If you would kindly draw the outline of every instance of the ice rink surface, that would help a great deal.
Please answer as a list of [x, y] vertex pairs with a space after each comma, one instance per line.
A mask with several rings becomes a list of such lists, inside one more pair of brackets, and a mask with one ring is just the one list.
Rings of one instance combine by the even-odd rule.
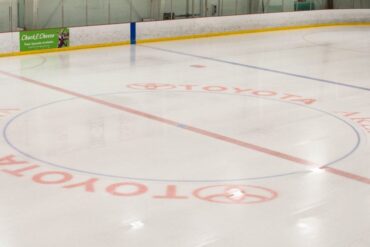
[[146, 44], [27, 56], [0, 59], [0, 247], [135, 247], [139, 246], [178, 247], [370, 247], [370, 241], [370, 104], [370, 26], [352, 26], [309, 29]]

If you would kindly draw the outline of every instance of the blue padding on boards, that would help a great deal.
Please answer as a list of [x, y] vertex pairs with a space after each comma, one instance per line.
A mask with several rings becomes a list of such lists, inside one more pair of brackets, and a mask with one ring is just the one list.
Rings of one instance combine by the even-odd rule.
[[134, 22], [130, 23], [130, 44], [136, 44], [136, 24], [137, 23]]

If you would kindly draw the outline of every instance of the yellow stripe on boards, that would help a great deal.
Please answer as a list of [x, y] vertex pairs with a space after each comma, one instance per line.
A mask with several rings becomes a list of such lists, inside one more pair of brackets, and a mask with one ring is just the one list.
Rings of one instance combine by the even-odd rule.
[[45, 49], [41, 50], [26, 51], [20, 52], [0, 53], [0, 57], [20, 56], [27, 55], [37, 54], [50, 53], [57, 52], [70, 51], [79, 50], [92, 49], [106, 47], [121, 46], [130, 44], [130, 41], [122, 41], [124, 42], [104, 43], [100, 44], [84, 45], [68, 47], [60, 48]]
[[[179, 36], [137, 40], [137, 44], [138, 44], [169, 41], [173, 41], [191, 39], [204, 38], [224, 36], [233, 35], [241, 35], [267, 32], [284, 31], [304, 29], [326, 27], [331, 27], [354, 26], [370, 26], [370, 23], [366, 22], [362, 23], [333, 23], [317, 24], [294, 26], [274, 27], [270, 27], [259, 29], [244, 30], [223, 32], [216, 32], [212, 33], [198, 34]], [[31, 51], [20, 52], [0, 53], [0, 57], [20, 56], [24, 55], [37, 54], [57, 52], [69, 51], [87, 49], [92, 49], [97, 48], [119, 46], [125, 45], [129, 45], [131, 41], [121, 41], [123, 42], [104, 43], [100, 44], [84, 45], [61, 48], [48, 49]]]

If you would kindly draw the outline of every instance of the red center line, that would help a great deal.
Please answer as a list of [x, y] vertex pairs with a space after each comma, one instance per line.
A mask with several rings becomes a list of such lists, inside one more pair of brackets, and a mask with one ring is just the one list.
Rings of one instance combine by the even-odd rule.
[[[247, 149], [252, 150], [299, 164], [307, 166], [313, 166], [317, 168], [323, 166], [311, 161], [310, 161], [287, 154], [276, 151], [263, 147], [219, 134], [198, 128], [190, 126], [171, 120], [137, 110], [124, 106], [112, 103], [101, 99], [86, 95], [48, 84], [22, 76], [3, 71], [0, 71], [1, 74], [27, 82], [46, 88], [50, 89], [80, 98], [85, 100], [112, 108], [159, 122], [185, 130], [215, 139], [242, 147]], [[370, 178], [364, 177], [329, 167], [323, 169], [333, 174], [361, 182], [366, 184], [370, 184]]]

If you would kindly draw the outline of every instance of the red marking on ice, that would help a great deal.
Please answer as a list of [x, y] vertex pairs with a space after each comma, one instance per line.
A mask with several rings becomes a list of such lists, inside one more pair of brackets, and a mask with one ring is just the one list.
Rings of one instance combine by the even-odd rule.
[[[168, 119], [144, 112], [136, 110], [131, 108], [106, 101], [101, 99], [86, 95], [66, 89], [41, 82], [33, 79], [3, 71], [0, 71], [1, 74], [27, 82], [46, 88], [73, 96], [95, 103], [125, 112], [172, 126], [180, 128], [184, 130], [199, 134], [231, 144], [246, 148], [247, 149], [255, 151], [303, 165], [318, 167], [323, 166], [314, 162], [276, 151], [250, 143], [229, 137], [216, 133], [187, 125]], [[370, 184], [370, 179], [333, 168], [325, 168], [328, 172], [363, 183]], [[186, 126], [186, 128], [182, 127]]]
[[363, 183], [368, 184], [370, 185], [370, 180], [369, 178], [358, 175], [348, 172], [334, 168], [330, 167], [326, 167], [325, 170], [330, 173], [340, 176], [345, 177], [349, 179], [355, 180]]
[[192, 65], [189, 67], [198, 68], [204, 68], [207, 66], [203, 65], [199, 65], [195, 64], [196, 65]]
[[261, 203], [275, 199], [278, 195], [278, 193], [272, 190], [262, 187], [258, 186], [244, 185], [217, 185], [213, 186], [209, 186], [197, 189], [192, 194], [199, 199], [204, 200], [209, 202], [229, 204], [250, 204]]

